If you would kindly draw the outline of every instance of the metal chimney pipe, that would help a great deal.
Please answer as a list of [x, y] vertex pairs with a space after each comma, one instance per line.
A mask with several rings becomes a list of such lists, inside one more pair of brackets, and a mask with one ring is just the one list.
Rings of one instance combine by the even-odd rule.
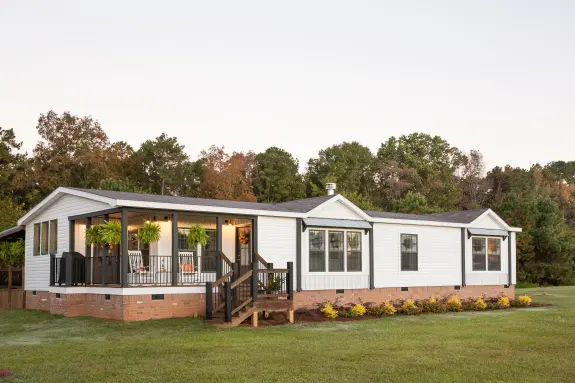
[[326, 183], [326, 188], [328, 196], [331, 196], [335, 194], [336, 188], [336, 184], [334, 183]]

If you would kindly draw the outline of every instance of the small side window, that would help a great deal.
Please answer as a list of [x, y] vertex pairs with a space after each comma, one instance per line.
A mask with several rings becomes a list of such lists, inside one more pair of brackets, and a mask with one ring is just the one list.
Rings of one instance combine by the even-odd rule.
[[418, 236], [413, 234], [401, 234], [401, 271], [418, 271]]

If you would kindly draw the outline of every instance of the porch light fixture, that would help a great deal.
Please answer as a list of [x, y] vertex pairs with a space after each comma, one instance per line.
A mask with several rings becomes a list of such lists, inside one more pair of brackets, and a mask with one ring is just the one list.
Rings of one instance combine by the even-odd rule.
[[227, 219], [224, 221], [225, 226], [226, 225], [230, 225], [231, 227], [231, 221]]

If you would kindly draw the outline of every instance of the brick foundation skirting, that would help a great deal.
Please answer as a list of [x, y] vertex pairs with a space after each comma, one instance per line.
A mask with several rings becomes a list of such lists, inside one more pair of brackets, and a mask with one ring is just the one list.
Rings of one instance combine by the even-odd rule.
[[333, 302], [338, 300], [340, 304], [357, 303], [361, 301], [364, 303], [372, 302], [377, 304], [387, 301], [410, 298], [415, 299], [426, 299], [433, 296], [437, 298], [449, 296], [454, 294], [461, 298], [475, 298], [484, 296], [491, 297], [496, 297], [503, 295], [511, 298], [515, 298], [515, 286], [513, 285], [507, 288], [501, 285], [496, 285], [492, 286], [467, 286], [463, 287], [459, 290], [455, 290], [453, 286], [423, 287], [409, 287], [407, 291], [401, 291], [401, 287], [395, 288], [355, 289], [347, 289], [342, 293], [337, 294], [336, 290], [319, 290], [295, 292], [294, 303], [296, 308], [312, 308], [321, 303], [327, 301]]
[[[104, 294], [60, 294], [43, 291], [37, 291], [35, 296], [31, 291], [26, 291], [27, 308], [46, 311], [68, 317], [88, 316], [106, 319], [133, 321], [173, 318], [205, 316], [205, 294], [164, 294], [164, 300], [152, 300], [152, 295], [110, 295], [108, 300]], [[401, 291], [401, 288], [356, 289], [347, 289], [339, 295], [335, 290], [319, 290], [296, 292], [294, 296], [294, 304], [296, 308], [313, 307], [322, 302], [339, 300], [340, 304], [363, 302], [381, 303], [389, 300], [413, 298], [420, 299], [434, 297], [443, 297], [455, 294], [461, 298], [472, 298], [484, 296], [493, 297], [505, 295], [511, 298], [515, 298], [515, 286], [504, 288], [504, 286], [467, 286], [455, 291], [454, 286], [432, 287], [409, 287], [408, 291]]]
[[164, 294], [164, 300], [152, 300], [152, 295], [134, 295], [130, 296], [112, 295], [107, 300], [105, 294], [60, 294], [43, 291], [37, 291], [35, 296], [32, 291], [27, 291], [27, 309], [33, 309], [47, 311], [53, 314], [61, 314], [67, 317], [89, 316], [98, 318], [131, 321], [172, 318], [205, 316], [205, 294]]

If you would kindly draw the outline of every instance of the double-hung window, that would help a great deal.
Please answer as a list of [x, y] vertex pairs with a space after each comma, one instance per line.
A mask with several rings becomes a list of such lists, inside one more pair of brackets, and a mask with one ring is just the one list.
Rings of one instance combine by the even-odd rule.
[[501, 271], [501, 239], [497, 238], [482, 238], [472, 237], [472, 271]]
[[57, 220], [52, 220], [50, 221], [46, 221], [34, 224], [33, 231], [33, 256], [44, 255], [51, 253], [57, 253], [58, 249], [58, 224]]
[[325, 231], [321, 230], [309, 230], [309, 272], [325, 272]]
[[414, 234], [401, 234], [400, 241], [401, 239], [401, 271], [418, 271], [418, 236]]
[[341, 272], [345, 271], [344, 264], [344, 231], [329, 231], [329, 272]]
[[309, 229], [309, 272], [358, 272], [362, 271], [362, 233], [358, 231]]

